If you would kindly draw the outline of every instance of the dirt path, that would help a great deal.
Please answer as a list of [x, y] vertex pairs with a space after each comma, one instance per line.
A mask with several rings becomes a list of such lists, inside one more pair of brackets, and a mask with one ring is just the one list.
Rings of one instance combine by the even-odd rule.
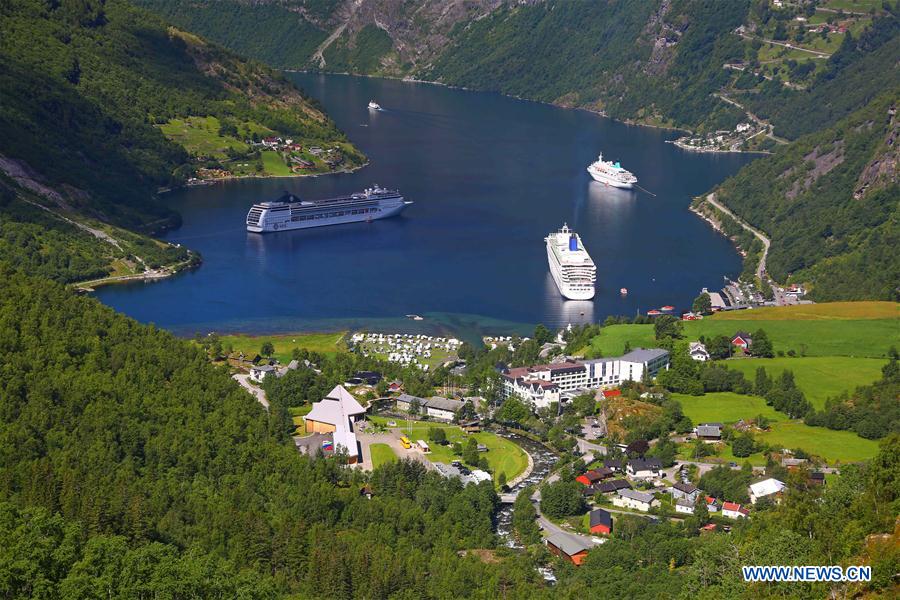
[[269, 408], [269, 403], [267, 399], [265, 391], [262, 389], [252, 385], [249, 381], [249, 375], [245, 374], [235, 374], [232, 378], [248, 391], [268, 412]]

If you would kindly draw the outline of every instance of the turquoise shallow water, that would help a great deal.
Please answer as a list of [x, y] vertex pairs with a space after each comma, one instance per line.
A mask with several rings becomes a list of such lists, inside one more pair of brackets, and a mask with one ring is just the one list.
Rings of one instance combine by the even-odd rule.
[[[96, 292], [101, 301], [140, 320], [154, 323], [177, 332], [323, 330], [351, 327], [452, 332], [468, 337], [495, 332], [527, 332], [539, 321], [551, 326], [602, 319], [609, 314], [631, 315], [664, 305], [687, 307], [702, 287], [712, 287], [740, 271], [740, 258], [727, 240], [687, 210], [690, 200], [737, 171], [751, 156], [687, 153], [667, 143], [676, 133], [622, 124], [591, 114], [496, 95], [415, 83], [334, 75], [292, 74], [310, 95], [320, 100], [337, 123], [370, 158], [371, 164], [355, 173], [296, 179], [245, 180], [175, 191], [167, 199], [183, 216], [183, 226], [166, 237], [201, 251], [205, 261], [198, 270], [161, 282], [107, 287]], [[360, 190], [374, 183], [397, 189], [415, 203], [396, 219], [260, 236], [246, 232], [243, 223], [249, 205], [288, 190], [302, 197], [321, 198]], [[548, 273], [543, 236], [565, 223], [577, 230], [598, 266], [597, 296], [590, 302], [564, 301]], [[639, 176], [641, 186], [657, 195], [616, 190], [592, 181], [584, 169], [601, 151]], [[365, 105], [374, 97], [386, 110], [373, 114]], [[404, 318], [409, 312], [427, 316], [421, 323]], [[619, 295], [621, 286], [630, 289], [627, 298]]]

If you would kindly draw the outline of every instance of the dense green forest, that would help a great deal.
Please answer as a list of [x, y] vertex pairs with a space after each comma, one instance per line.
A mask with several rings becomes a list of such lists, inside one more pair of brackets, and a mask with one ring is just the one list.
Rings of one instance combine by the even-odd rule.
[[[806, 487], [804, 476], [789, 479], [791, 490], [781, 505], [758, 509], [751, 521], [737, 525], [730, 535], [697, 536], [697, 521], [655, 525], [643, 518], [619, 518], [613, 540], [593, 551], [580, 569], [557, 563], [558, 584], [549, 588], [533, 566], [551, 559], [539, 544], [524, 552], [500, 548], [491, 528], [498, 500], [490, 484], [463, 486], [429, 471], [415, 461], [380, 466], [370, 477], [331, 460], [299, 457], [276, 416], [270, 416], [220, 368], [211, 364], [204, 348], [121, 316], [90, 298], [77, 296], [59, 285], [0, 267], [0, 420], [0, 589], [6, 598], [145, 597], [272, 597], [449, 598], [631, 597], [682, 598], [821, 597], [829, 589], [823, 584], [742, 585], [738, 577], [740, 564], [812, 564], [869, 562], [875, 569], [868, 591], [888, 593], [900, 559], [895, 546], [865, 546], [868, 534], [891, 530], [897, 513], [900, 437], [886, 437], [881, 453], [867, 466], [844, 466], [840, 477], [824, 489]], [[375, 494], [370, 501], [359, 491], [367, 479]]]
[[900, 53], [900, 21], [897, 17], [897, 7], [886, 6], [894, 11], [874, 20], [872, 26], [864, 30], [857, 40], [848, 33], [839, 49], [826, 61], [826, 67], [806, 90], [796, 90], [771, 81], [760, 86], [760, 93], [742, 95], [742, 99], [755, 114], [771, 121], [777, 134], [793, 139], [829, 127], [858, 109], [863, 108], [886, 90], [900, 90], [900, 70], [896, 66], [896, 58]]
[[475, 23], [458, 26], [453, 45], [437, 59], [425, 76], [444, 82], [575, 106], [585, 106], [604, 110], [609, 116], [704, 129], [732, 128], [741, 117], [740, 111], [710, 96], [731, 77], [721, 64], [742, 54], [740, 39], [725, 34], [744, 22], [749, 3], [700, 0], [675, 0], [665, 12], [655, 2], [610, 2], [600, 9], [596, 3], [582, 0], [571, 2], [552, 2], [504, 8]]
[[898, 128], [896, 113], [897, 89], [893, 89], [830, 128], [804, 137], [767, 158], [753, 162], [717, 188], [718, 197], [737, 214], [766, 233], [772, 241], [767, 264], [769, 272], [778, 281], [792, 280], [812, 283], [814, 298], [821, 301], [844, 299], [894, 299], [900, 275], [900, 265], [896, 259], [896, 249], [900, 243], [900, 233], [897, 228], [899, 187], [889, 164], [896, 160]]
[[163, 20], [122, 0], [47, 3], [36, 0], [14, 0], [0, 4], [0, 129], [0, 154], [19, 160], [65, 192], [66, 204], [108, 221], [127, 226], [177, 224], [177, 216], [153, 199], [157, 187], [180, 182], [194, 170], [183, 148], [165, 139], [156, 126], [176, 117], [207, 116], [256, 123], [283, 134], [295, 135], [306, 140], [347, 141], [316, 105], [279, 74], [261, 65], [244, 62], [233, 54], [168, 26]]
[[296, 68], [306, 63], [319, 44], [326, 38], [327, 34], [310, 23], [298, 12], [292, 11], [280, 4], [255, 4], [214, 0], [187, 3], [176, 0], [137, 0], [135, 4], [151, 9], [178, 26], [188, 31], [195, 32], [246, 57], [263, 61], [277, 68]]

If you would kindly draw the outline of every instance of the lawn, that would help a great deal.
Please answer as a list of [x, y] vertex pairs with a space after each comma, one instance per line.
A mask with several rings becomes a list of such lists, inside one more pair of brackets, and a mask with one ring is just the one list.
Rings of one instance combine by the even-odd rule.
[[764, 307], [748, 310], [719, 312], [703, 321], [738, 321], [763, 320], [767, 321], [782, 320], [796, 321], [801, 320], [849, 320], [872, 319], [900, 319], [900, 303], [881, 301], [860, 301], [858, 302], [840, 302], [774, 307]]
[[761, 415], [773, 421], [785, 420], [786, 416], [767, 405], [763, 397], [742, 395], [731, 392], [713, 392], [698, 396], [694, 396], [682, 394], [672, 394], [673, 398], [679, 401], [685, 415], [689, 417], [695, 424], [709, 422], [734, 423], [741, 419], [749, 420]]
[[[754, 396], [745, 396], [727, 392], [721, 392], [695, 396], [672, 394], [681, 404], [684, 412], [694, 423], [709, 422], [733, 423], [740, 419], [751, 419], [761, 414], [771, 420], [770, 430], [753, 434], [759, 441], [782, 448], [801, 448], [808, 452], [822, 457], [829, 461], [853, 462], [871, 458], [877, 453], [877, 442], [862, 438], [852, 432], [832, 430], [820, 427], [810, 427], [800, 421], [791, 421], [783, 414], [766, 405], [764, 399]], [[761, 453], [755, 454], [748, 458], [733, 457], [730, 446], [725, 446], [716, 457], [722, 460], [741, 464], [748, 459], [754, 465], [765, 464], [765, 459]], [[689, 458], [681, 452], [679, 456], [683, 459]]]
[[[219, 135], [220, 121], [215, 117], [209, 117], [188, 117], [184, 119], [173, 119], [159, 127], [164, 136], [182, 146], [193, 156], [212, 157], [222, 159], [226, 157], [226, 150], [230, 148], [242, 151], [247, 151], [247, 145], [236, 137]], [[254, 124], [255, 130], [262, 127]], [[270, 132], [270, 130], [262, 128], [263, 132]]]
[[391, 462], [396, 462], [398, 458], [391, 447], [387, 444], [379, 443], [369, 445], [373, 467], [376, 468], [381, 465]]
[[758, 439], [766, 443], [775, 445], [785, 448], [800, 448], [813, 454], [821, 456], [829, 461], [852, 462], [866, 460], [875, 456], [878, 450], [878, 442], [862, 438], [852, 432], [832, 430], [818, 427], [811, 427], [796, 421], [784, 421], [773, 424], [771, 430], [758, 434]]
[[427, 458], [432, 462], [449, 463], [460, 458], [452, 453], [452, 442], [465, 443], [469, 437], [474, 437], [478, 443], [486, 446], [489, 450], [484, 453], [496, 482], [501, 472], [506, 474], [506, 480], [510, 481], [525, 471], [528, 463], [527, 455], [523, 450], [511, 441], [490, 432], [483, 432], [475, 434], [466, 434], [457, 426], [436, 422], [411, 421], [409, 430], [404, 420], [373, 416], [369, 420], [384, 425], [390, 420], [396, 420], [400, 431], [409, 437], [412, 442], [421, 439], [428, 441], [428, 429], [432, 427], [444, 428], [449, 443], [445, 446], [428, 442], [432, 451]]
[[262, 345], [266, 342], [272, 342], [275, 352], [273, 356], [283, 363], [290, 362], [293, 348], [301, 348], [327, 355], [332, 355], [346, 350], [341, 342], [346, 332], [342, 332], [320, 333], [293, 333], [255, 336], [240, 334], [219, 336], [223, 346], [226, 350], [230, 345], [235, 352], [243, 352], [247, 358], [251, 358], [260, 352]]
[[261, 156], [265, 175], [278, 176], [291, 176], [294, 174], [285, 162], [280, 153], [271, 150], [261, 151]]
[[752, 333], [761, 327], [772, 341], [774, 350], [786, 353], [791, 350], [802, 356], [837, 356], [886, 357], [889, 347], [900, 345], [900, 321], [896, 318], [870, 318], [851, 320], [840, 318], [806, 318], [801, 316], [799, 320], [787, 320], [779, 318], [768, 320], [751, 318], [756, 311], [739, 311], [741, 316], [749, 317], [742, 320], [716, 317], [684, 322], [684, 330], [687, 340], [696, 340], [702, 335], [709, 337], [719, 335], [732, 336], [738, 329]]
[[589, 347], [583, 350], [587, 357], [606, 357], [623, 355], [626, 342], [630, 342], [632, 348], [643, 347], [656, 347], [654, 328], [652, 324], [641, 325], [627, 324], [619, 324], [602, 328], [601, 333], [592, 339]]
[[780, 376], [783, 370], [791, 370], [794, 374], [796, 383], [817, 410], [824, 408], [826, 399], [833, 397], [844, 391], [852, 391], [858, 386], [869, 384], [881, 378], [881, 370], [885, 363], [883, 359], [838, 357], [808, 357], [761, 359], [737, 359], [724, 362], [728, 367], [742, 371], [749, 380], [753, 381], [756, 369], [760, 366], [764, 366], [770, 377]]

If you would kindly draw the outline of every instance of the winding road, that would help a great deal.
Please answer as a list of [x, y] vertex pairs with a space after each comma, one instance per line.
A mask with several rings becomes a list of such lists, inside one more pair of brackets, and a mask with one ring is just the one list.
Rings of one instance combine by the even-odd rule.
[[746, 230], [749, 231], [761, 241], [764, 247], [756, 272], [757, 277], [762, 281], [766, 279], [766, 261], [771, 242], [764, 234], [744, 221], [744, 220], [737, 216], [725, 206], [716, 200], [715, 193], [711, 193], [706, 196], [706, 201], [733, 219]]

